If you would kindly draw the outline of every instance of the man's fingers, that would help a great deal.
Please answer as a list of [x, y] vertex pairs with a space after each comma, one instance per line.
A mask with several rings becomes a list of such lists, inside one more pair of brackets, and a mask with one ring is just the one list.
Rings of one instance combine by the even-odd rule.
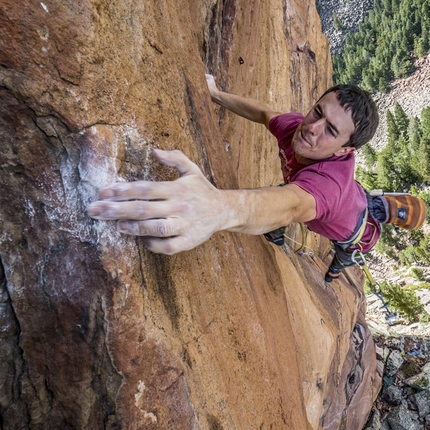
[[173, 167], [177, 169], [181, 176], [186, 175], [192, 174], [196, 174], [201, 172], [198, 166], [194, 163], [179, 150], [167, 151], [162, 150], [158, 149], [154, 149], [153, 152], [155, 158], [162, 163], [169, 166]]
[[157, 199], [158, 200], [162, 200], [167, 198], [172, 195], [171, 182], [134, 181], [136, 182], [118, 182], [102, 189], [99, 194], [101, 199], [107, 199], [111, 201], [123, 201], [136, 199], [151, 200]]
[[199, 244], [194, 242], [190, 242], [186, 237], [182, 236], [178, 236], [165, 239], [154, 237], [144, 237], [145, 246], [151, 251], [155, 253], [160, 253], [168, 255], [172, 255], [180, 252], [189, 250], [193, 248]]
[[118, 228], [121, 233], [139, 236], [151, 236], [161, 238], [163, 238], [175, 236], [181, 233], [181, 229], [177, 226], [177, 221], [173, 219], [152, 219], [150, 220], [141, 221], [127, 220], [123, 220], [118, 222]]
[[124, 220], [118, 221], [118, 228], [121, 233], [139, 236], [144, 236], [145, 246], [151, 251], [155, 253], [159, 253], [171, 255], [194, 248], [196, 243], [188, 240], [186, 236], [181, 236], [181, 229], [176, 225], [176, 220], [168, 219], [158, 219], [154, 220], [138, 221]]
[[90, 204], [88, 212], [91, 217], [95, 219], [106, 220], [118, 220], [122, 219], [141, 220], [146, 220], [154, 218], [168, 218], [172, 213], [181, 213], [183, 208], [181, 206], [182, 203], [179, 202], [172, 206], [172, 204], [166, 201], [153, 202], [143, 201], [120, 202], [104, 201], [100, 201]]

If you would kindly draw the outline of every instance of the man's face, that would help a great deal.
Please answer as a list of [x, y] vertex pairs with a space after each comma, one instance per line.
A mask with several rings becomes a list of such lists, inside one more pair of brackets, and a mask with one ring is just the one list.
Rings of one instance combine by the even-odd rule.
[[345, 110], [340, 104], [336, 97], [335, 92], [330, 92], [323, 97], [310, 111], [299, 126], [294, 135], [292, 141], [292, 147], [296, 155], [296, 160], [303, 164], [311, 164], [317, 161], [330, 157], [334, 155], [339, 156], [344, 155], [355, 150], [355, 148], [342, 146], [349, 141], [351, 135], [355, 129], [350, 110]]

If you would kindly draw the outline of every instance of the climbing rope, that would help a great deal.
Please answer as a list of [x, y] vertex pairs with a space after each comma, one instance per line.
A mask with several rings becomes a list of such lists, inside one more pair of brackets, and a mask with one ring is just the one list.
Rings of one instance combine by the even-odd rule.
[[376, 282], [371, 273], [369, 269], [366, 261], [364, 255], [360, 249], [358, 249], [353, 252], [351, 256], [351, 260], [362, 270], [363, 270], [370, 284], [370, 288], [373, 294], [380, 299], [383, 304], [380, 309], [385, 309], [386, 313], [386, 321], [388, 325], [393, 325], [399, 322], [399, 318], [397, 314], [391, 311], [389, 307], [389, 302], [384, 300], [381, 287], [378, 282]]
[[[295, 254], [302, 255], [307, 255], [314, 256], [314, 250], [306, 245], [307, 230], [303, 223], [299, 223], [300, 227], [301, 234], [302, 240], [303, 241], [299, 242], [292, 238], [286, 235], [284, 230], [284, 232], [283, 237], [296, 244], [300, 246], [295, 250], [294, 251]], [[284, 245], [283, 247], [284, 251], [288, 254], [287, 250]], [[302, 250], [307, 249], [311, 251], [306, 252]]]

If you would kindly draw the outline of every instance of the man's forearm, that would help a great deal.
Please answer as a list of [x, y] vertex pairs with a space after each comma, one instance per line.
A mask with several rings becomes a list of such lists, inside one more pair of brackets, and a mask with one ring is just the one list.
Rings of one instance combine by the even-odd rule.
[[245, 98], [224, 92], [220, 91], [217, 87], [213, 75], [206, 75], [207, 84], [211, 95], [212, 101], [222, 106], [236, 114], [252, 121], [263, 124], [268, 128], [270, 119], [280, 113], [275, 111], [274, 111], [272, 107], [266, 104], [253, 99]]
[[282, 226], [286, 226], [292, 222], [307, 222], [315, 217], [314, 199], [295, 185], [288, 185], [284, 187], [274, 187], [262, 188], [251, 190], [221, 190], [225, 207], [224, 213], [225, 221], [225, 226], [219, 229], [230, 231], [254, 235], [266, 233]]
[[249, 120], [268, 126], [268, 123], [271, 117], [277, 114], [270, 106], [253, 99], [244, 98], [231, 94], [219, 91], [212, 99], [214, 102], [224, 107], [230, 111]]

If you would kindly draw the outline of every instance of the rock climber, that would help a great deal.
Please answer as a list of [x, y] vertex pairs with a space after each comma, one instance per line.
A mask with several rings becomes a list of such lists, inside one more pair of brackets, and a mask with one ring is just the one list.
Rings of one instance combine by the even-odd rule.
[[[89, 215], [95, 219], [118, 220], [119, 231], [126, 234], [145, 236], [146, 246], [155, 253], [173, 254], [191, 249], [209, 239], [215, 232], [223, 230], [256, 235], [270, 232], [294, 222], [303, 222], [313, 231], [334, 241], [348, 241], [356, 232], [367, 206], [366, 195], [362, 188], [354, 179], [354, 152], [373, 137], [378, 124], [378, 115], [376, 106], [368, 93], [353, 85], [337, 85], [327, 90], [304, 117], [300, 112], [281, 113], [274, 110], [268, 105], [252, 99], [244, 98], [219, 90], [212, 75], [205, 75], [211, 97], [214, 102], [243, 117], [266, 126], [277, 139], [285, 185], [255, 189], [221, 190], [214, 187], [205, 177], [200, 169], [180, 151], [153, 150], [155, 158], [162, 163], [177, 169], [180, 175], [175, 181], [167, 182], [140, 181], [114, 184], [99, 191], [101, 200], [89, 206]], [[361, 233], [362, 243], [373, 241], [380, 233], [375, 224], [366, 223]], [[327, 282], [337, 277], [344, 264], [335, 258], [326, 277]]]

